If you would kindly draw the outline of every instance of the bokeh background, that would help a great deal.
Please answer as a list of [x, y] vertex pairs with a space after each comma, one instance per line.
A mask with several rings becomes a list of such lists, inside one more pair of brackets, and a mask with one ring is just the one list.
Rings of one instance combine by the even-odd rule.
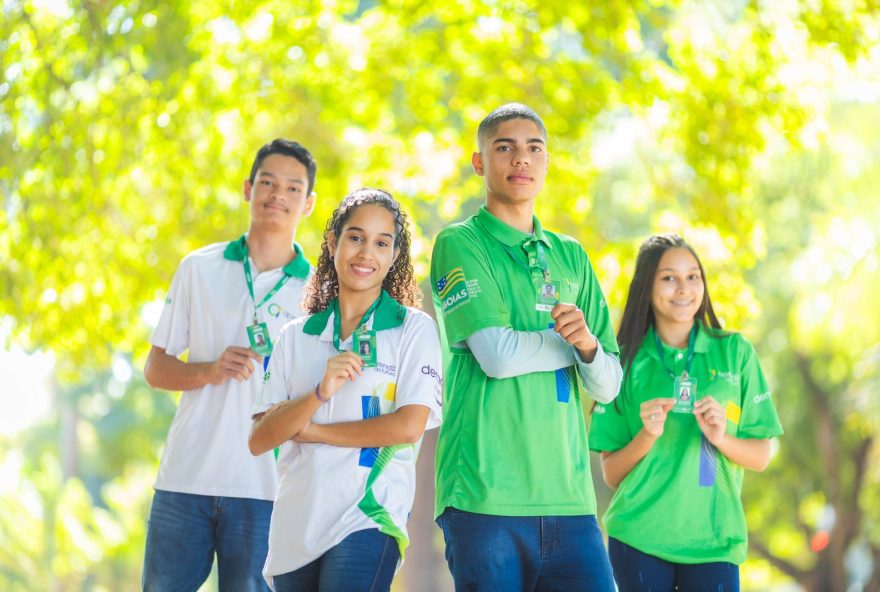
[[[158, 460], [179, 395], [148, 389], [140, 371], [165, 292], [180, 258], [195, 247], [240, 236], [249, 218], [240, 190], [258, 146], [280, 135], [309, 145], [319, 161], [317, 210], [298, 230], [307, 253], [316, 253], [327, 216], [345, 193], [363, 184], [388, 188], [407, 206], [414, 224], [417, 271], [425, 291], [431, 240], [443, 226], [474, 213], [483, 200], [482, 183], [469, 168], [477, 123], [492, 107], [516, 99], [541, 112], [550, 132], [551, 171], [536, 208], [546, 227], [578, 237], [590, 255], [618, 323], [638, 244], [652, 232], [677, 231], [696, 246], [707, 268], [712, 296], [727, 328], [740, 329], [756, 344], [786, 430], [767, 472], [747, 475], [744, 493], [751, 538], [750, 558], [741, 571], [745, 591], [880, 591], [880, 316], [876, 311], [880, 286], [880, 3], [876, 0], [482, 0], [192, 1], [1, 0], [0, 16], [0, 590], [133, 590], [139, 587], [146, 519]], [[395, 591], [450, 590], [440, 531], [431, 522], [434, 434], [428, 434], [421, 454], [418, 497], [410, 525], [414, 541]], [[597, 473], [595, 479], [602, 514], [610, 496]]]

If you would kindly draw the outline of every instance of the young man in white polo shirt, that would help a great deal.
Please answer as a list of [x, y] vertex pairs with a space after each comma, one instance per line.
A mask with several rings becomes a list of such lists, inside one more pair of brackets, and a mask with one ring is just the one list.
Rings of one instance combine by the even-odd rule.
[[[143, 578], [144, 590], [196, 591], [209, 575], [216, 552], [220, 590], [267, 590], [261, 571], [267, 555], [269, 523], [277, 484], [273, 455], [251, 456], [247, 446], [251, 412], [273, 345], [284, 323], [304, 314], [301, 305], [303, 287], [313, 268], [294, 241], [298, 222], [314, 209], [316, 164], [309, 151], [296, 142], [278, 139], [260, 148], [244, 186], [244, 200], [250, 204], [249, 232], [235, 241], [210, 245], [185, 256], [174, 276], [144, 370], [146, 381], [154, 388], [183, 391], [160, 464], [148, 526]], [[186, 362], [178, 357], [188, 350]]]

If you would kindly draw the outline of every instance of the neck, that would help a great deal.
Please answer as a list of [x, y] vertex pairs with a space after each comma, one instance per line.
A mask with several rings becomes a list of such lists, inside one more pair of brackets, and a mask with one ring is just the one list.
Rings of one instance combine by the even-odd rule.
[[269, 232], [256, 228], [252, 225], [249, 230], [247, 238], [248, 254], [253, 261], [258, 273], [285, 266], [295, 258], [296, 254], [293, 248], [293, 234], [284, 232]]
[[340, 338], [345, 339], [355, 330], [366, 312], [381, 294], [381, 286], [375, 290], [354, 292], [346, 289], [340, 285], [338, 301], [341, 324], [341, 333]]
[[494, 216], [503, 222], [516, 229], [526, 233], [530, 233], [534, 232], [533, 218], [534, 208], [534, 201], [530, 201], [516, 204], [504, 203], [494, 200], [487, 200], [487, 210]]
[[662, 342], [671, 347], [678, 348], [684, 348], [688, 346], [689, 338], [690, 333], [694, 325], [694, 321], [692, 320], [688, 323], [672, 323], [660, 321], [655, 321], [655, 329]]

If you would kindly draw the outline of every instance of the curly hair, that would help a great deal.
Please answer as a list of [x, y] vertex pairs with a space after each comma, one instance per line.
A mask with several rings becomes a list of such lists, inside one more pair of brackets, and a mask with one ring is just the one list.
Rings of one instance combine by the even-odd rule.
[[357, 208], [366, 205], [378, 205], [389, 211], [393, 216], [395, 223], [394, 247], [399, 250], [398, 256], [382, 283], [382, 287], [391, 297], [404, 306], [420, 306], [422, 296], [415, 280], [410, 254], [411, 238], [406, 214], [390, 193], [379, 189], [369, 188], [360, 188], [347, 195], [336, 209], [327, 224], [315, 272], [307, 284], [303, 307], [311, 314], [325, 310], [333, 299], [339, 295], [339, 282], [333, 259], [329, 251], [328, 240], [331, 234], [336, 237], [340, 237], [346, 223]]

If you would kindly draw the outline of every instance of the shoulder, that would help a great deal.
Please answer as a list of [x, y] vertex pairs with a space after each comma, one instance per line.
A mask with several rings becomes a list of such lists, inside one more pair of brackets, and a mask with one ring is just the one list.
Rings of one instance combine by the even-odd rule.
[[712, 345], [733, 353], [739, 357], [752, 357], [756, 355], [754, 346], [743, 334], [739, 332], [709, 327], [704, 327]]
[[472, 239], [482, 234], [475, 224], [476, 216], [472, 216], [463, 221], [451, 224], [442, 229], [438, 234], [435, 240], [435, 246], [439, 243], [446, 243], [463, 239]]
[[420, 309], [408, 306], [405, 307], [406, 315], [404, 322], [404, 327], [416, 330], [421, 330], [430, 329], [436, 331], [437, 324], [432, 317]]
[[587, 253], [579, 241], [571, 236], [544, 229], [544, 234], [549, 243], [554, 247], [562, 250], [567, 255], [585, 259], [588, 259]]
[[215, 243], [202, 247], [191, 252], [184, 256], [180, 264], [180, 268], [196, 268], [228, 261], [224, 257], [224, 252], [229, 242], [222, 242], [220, 243]]

